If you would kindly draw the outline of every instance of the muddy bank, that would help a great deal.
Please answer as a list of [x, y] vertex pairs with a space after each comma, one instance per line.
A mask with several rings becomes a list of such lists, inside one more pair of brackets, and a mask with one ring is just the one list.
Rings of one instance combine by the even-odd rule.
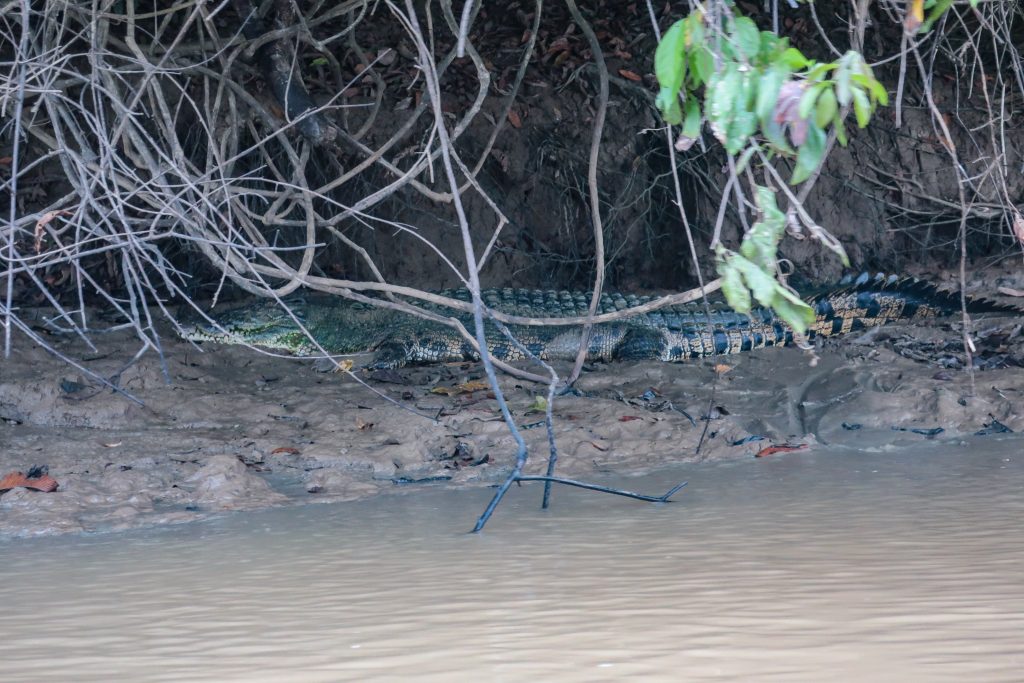
[[[142, 525], [186, 522], [226, 511], [414, 493], [427, 487], [485, 487], [504, 479], [516, 451], [487, 389], [470, 390], [483, 375], [478, 364], [466, 363], [361, 375], [366, 387], [344, 375], [316, 373], [308, 360], [266, 356], [244, 348], [208, 345], [200, 349], [165, 335], [164, 362], [152, 351], [132, 365], [133, 339], [114, 333], [96, 338], [97, 352], [90, 352], [77, 339], [50, 337], [52, 344], [103, 377], [114, 377], [140, 404], [96, 385], [24, 338], [16, 339], [14, 357], [0, 362], [0, 475], [43, 465], [61, 486], [52, 494], [17, 488], [0, 496], [0, 535], [13, 536], [124, 529]], [[790, 443], [814, 449], [856, 448], [893, 450], [925, 440], [982, 442], [1003, 430], [1024, 431], [1024, 370], [1016, 366], [975, 372], [973, 393], [969, 374], [955, 369], [959, 342], [957, 323], [945, 320], [930, 326], [894, 326], [826, 343], [812, 367], [811, 354], [795, 349], [769, 349], [727, 358], [685, 364], [641, 363], [594, 364], [577, 384], [581, 394], [557, 398], [554, 409], [560, 475], [583, 478], [609, 473], [633, 476], [674, 462], [749, 458], [765, 447]], [[544, 388], [505, 378], [504, 389], [531, 450], [530, 472], [541, 473], [548, 451], [542, 414], [531, 410]], [[1021, 335], [1011, 319], [987, 320], [979, 364], [996, 367], [1020, 355]], [[468, 509], [462, 525], [469, 526], [477, 511]]]

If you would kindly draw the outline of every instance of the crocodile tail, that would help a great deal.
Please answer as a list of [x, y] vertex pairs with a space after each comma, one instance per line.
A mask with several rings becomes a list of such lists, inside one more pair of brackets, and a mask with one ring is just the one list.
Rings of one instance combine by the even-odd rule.
[[[837, 286], [819, 294], [812, 299], [812, 303], [822, 298], [851, 293], [895, 296], [904, 299], [909, 306], [928, 306], [940, 314], [951, 314], [961, 310], [961, 292], [957, 290], [941, 290], [932, 283], [914, 277], [891, 275], [880, 273], [874, 275], [864, 272], [856, 276], [849, 275], [840, 280]], [[1019, 315], [1024, 314], [1024, 307], [996, 301], [982, 297], [966, 296], [966, 310], [971, 313], [1005, 313]]]
[[[816, 320], [809, 331], [811, 336], [840, 334], [901, 320], [920, 320], [953, 314], [961, 309], [961, 295], [958, 291], [949, 292], [940, 290], [933, 285], [915, 278], [863, 273], [857, 277], [846, 278], [832, 288], [818, 293], [808, 300], [816, 312]], [[968, 312], [1000, 312], [1021, 315], [1024, 309], [986, 299], [969, 297], [965, 300]]]

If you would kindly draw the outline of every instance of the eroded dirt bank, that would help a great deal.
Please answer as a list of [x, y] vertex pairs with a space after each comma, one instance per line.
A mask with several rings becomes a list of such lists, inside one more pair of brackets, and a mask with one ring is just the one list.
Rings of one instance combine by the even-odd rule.
[[[410, 494], [425, 487], [487, 486], [505, 478], [514, 456], [514, 445], [487, 390], [460, 391], [483, 375], [477, 363], [415, 368], [363, 377], [388, 402], [346, 376], [316, 373], [306, 360], [268, 357], [240, 347], [207, 346], [201, 351], [167, 334], [165, 354], [168, 383], [155, 352], [132, 364], [133, 340], [114, 334], [98, 337], [92, 354], [76, 339], [51, 338], [53, 344], [102, 376], [115, 377], [143, 406], [97, 386], [26, 339], [16, 339], [15, 356], [0, 363], [0, 475], [44, 465], [61, 486], [51, 494], [16, 487], [0, 496], [0, 534], [9, 536], [120, 529], [193, 520], [223, 511], [364, 498], [380, 494]], [[789, 442], [819, 448], [895, 449], [927, 439], [960, 440], [979, 432], [1024, 431], [1024, 368], [1012, 367], [1022, 355], [1020, 325], [1005, 317], [981, 323], [980, 364], [996, 368], [976, 372], [973, 396], [969, 374], [948, 367], [963, 358], [956, 321], [945, 320], [928, 327], [889, 326], [868, 335], [827, 342], [813, 368], [808, 354], [797, 349], [769, 349], [718, 360], [685, 364], [623, 363], [593, 365], [578, 384], [581, 394], [556, 399], [555, 420], [560, 474], [583, 479], [598, 472], [641, 473], [666, 464], [703, 459], [749, 458], [765, 447]], [[509, 402], [531, 448], [530, 472], [540, 473], [548, 452], [542, 414], [530, 410], [545, 388], [504, 379]], [[699, 455], [696, 450], [710, 412], [711, 419]], [[478, 511], [466, 510], [467, 524]]]

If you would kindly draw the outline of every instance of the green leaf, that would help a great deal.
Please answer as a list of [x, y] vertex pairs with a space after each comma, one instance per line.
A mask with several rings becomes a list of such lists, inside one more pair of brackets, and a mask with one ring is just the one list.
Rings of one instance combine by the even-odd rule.
[[732, 38], [734, 46], [745, 59], [749, 61], [754, 59], [758, 54], [760, 47], [760, 32], [754, 22], [747, 17], [738, 17], [734, 23], [732, 34]]
[[859, 88], [854, 88], [852, 91], [854, 109], [858, 127], [865, 128], [869, 123], [872, 109], [865, 91]]
[[693, 139], [697, 138], [700, 134], [701, 122], [701, 108], [696, 96], [691, 94], [686, 101], [686, 116], [682, 134], [687, 137]]
[[800, 70], [812, 64], [798, 49], [791, 47], [785, 50], [775, 62], [789, 67], [791, 71]]
[[889, 102], [889, 96], [887, 91], [883, 85], [878, 81], [872, 78], [869, 88], [874, 100], [883, 106], [887, 106]]
[[731, 64], [726, 67], [726, 71], [712, 86], [708, 118], [724, 129], [731, 118], [736, 97], [742, 77], [735, 65]]
[[655, 55], [655, 74], [661, 88], [675, 94], [679, 92], [684, 81], [686, 67], [685, 58], [685, 19], [676, 22], [666, 31], [657, 47]]
[[850, 104], [852, 96], [852, 78], [854, 74], [860, 74], [866, 66], [861, 56], [855, 50], [846, 52], [839, 60], [833, 78], [836, 83], [836, 92], [838, 103], [844, 107]]
[[740, 254], [769, 274], [774, 274], [776, 269], [777, 247], [784, 234], [785, 226], [785, 215], [777, 206], [775, 194], [769, 187], [757, 186], [755, 199], [760, 211], [759, 218], [744, 237], [740, 250]]
[[814, 82], [819, 81], [827, 75], [831, 71], [838, 68], [837, 63], [818, 63], [809, 70], [805, 77], [808, 82]]
[[678, 91], [673, 92], [666, 88], [661, 88], [656, 98], [655, 104], [661, 113], [664, 120], [671, 125], [679, 125], [682, 121], [682, 114], [679, 101]]
[[734, 115], [727, 130], [726, 148], [728, 153], [735, 155], [745, 146], [750, 137], [757, 129], [757, 117], [753, 112], [747, 111], [738, 111]]
[[703, 45], [705, 41], [703, 21], [703, 15], [699, 12], [692, 12], [685, 20], [685, 27], [684, 31], [685, 37], [684, 45], [685, 49], [691, 50], [697, 46]]
[[833, 120], [833, 126], [836, 133], [836, 137], [841, 146], [846, 147], [848, 144], [848, 140], [843, 121], [838, 112], [837, 112]]
[[816, 104], [815, 117], [815, 122], [820, 128], [824, 129], [833, 119], [836, 115], [838, 108], [836, 97], [830, 86], [823, 91]]
[[837, 69], [834, 78], [835, 82], [837, 99], [839, 104], [845, 107], [851, 102], [851, 73], [841, 65]]
[[772, 147], [780, 152], [791, 155], [794, 151], [785, 137], [781, 125], [776, 122], [770, 115], [767, 119], [762, 119], [762, 132], [765, 138], [771, 143]]
[[775, 297], [776, 289], [778, 285], [774, 278], [752, 262], [737, 254], [731, 258], [742, 274], [745, 282], [752, 292], [755, 299], [763, 306], [771, 306]]
[[808, 124], [808, 132], [807, 139], [798, 151], [796, 165], [790, 184], [795, 185], [807, 179], [818, 166], [822, 160], [824, 152], [824, 143], [825, 139], [824, 132], [813, 121]]
[[732, 258], [719, 259], [717, 266], [718, 273], [722, 278], [722, 290], [730, 307], [734, 310], [741, 313], [750, 313], [752, 302], [748, 287], [744, 284], [742, 276], [739, 270], [735, 265]]
[[888, 104], [889, 98], [888, 94], [883, 85], [872, 76], [868, 75], [855, 74], [850, 77], [853, 83], [860, 85], [869, 92], [873, 101], [881, 104], [884, 106]]
[[702, 45], [694, 49], [692, 53], [693, 57], [693, 64], [695, 73], [701, 83], [708, 83], [714, 73], [714, 58], [710, 50], [706, 47]]
[[778, 49], [783, 40], [770, 31], [760, 31], [760, 45], [758, 53], [758, 61], [763, 63], [767, 62]]
[[816, 315], [814, 309], [790, 291], [776, 282], [776, 296], [772, 304], [772, 308], [780, 318], [796, 331], [802, 334], [806, 334], [807, 330], [816, 320]]
[[925, 33], [931, 30], [933, 25], [949, 8], [953, 4], [953, 0], [937, 0], [928, 16], [918, 30], [918, 33]]
[[801, 97], [798, 108], [798, 113], [801, 118], [807, 118], [814, 108], [817, 99], [824, 88], [829, 87], [829, 83], [818, 83], [806, 91]]
[[884, 106], [888, 104], [888, 94], [884, 87], [871, 75], [853, 74], [851, 78], [853, 82], [869, 92], [873, 101], [880, 103]]
[[776, 64], [763, 73], [759, 84], [755, 107], [755, 112], [762, 121], [771, 116], [778, 98], [779, 90], [791, 72], [785, 66]]
[[779, 209], [777, 205], [775, 192], [770, 188], [757, 185], [756, 202], [762, 213], [762, 220], [768, 237], [776, 246], [782, 238], [785, 230], [785, 214]]
[[740, 89], [737, 95], [737, 101], [734, 108], [738, 111], [743, 110], [752, 112], [755, 108], [758, 84], [760, 77], [759, 70], [746, 70], [741, 73], [741, 80]]

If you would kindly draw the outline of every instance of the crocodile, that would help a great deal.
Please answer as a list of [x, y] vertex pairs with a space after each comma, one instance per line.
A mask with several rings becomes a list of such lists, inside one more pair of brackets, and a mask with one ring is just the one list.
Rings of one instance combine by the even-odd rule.
[[[274, 300], [264, 299], [227, 309], [208, 319], [187, 321], [181, 324], [181, 335], [192, 341], [250, 345], [287, 351], [300, 356], [321, 355], [320, 348], [332, 355], [374, 352], [367, 369], [397, 368], [407, 364], [480, 359], [474, 347], [453, 327], [396, 310], [327, 295], [309, 293], [284, 299], [287, 310]], [[691, 302], [593, 325], [587, 353], [587, 361], [632, 360], [681, 361], [705, 356], [733, 354], [759, 348], [793, 344], [795, 332], [767, 308], [756, 308], [744, 315], [718, 303], [711, 305], [710, 320], [702, 302]], [[942, 291], [926, 281], [894, 276], [860, 274], [807, 297], [817, 316], [806, 335], [807, 339], [841, 334], [895, 321], [917, 321], [950, 314], [961, 309], [960, 293]], [[543, 360], [575, 359], [583, 334], [578, 319], [587, 315], [591, 293], [507, 288], [483, 290], [481, 297], [486, 307], [516, 317], [577, 319], [564, 325], [535, 326], [515, 324], [502, 327], [489, 320], [485, 323], [488, 348], [493, 357], [503, 361], [518, 361], [531, 355]], [[606, 292], [601, 298], [597, 314], [613, 313], [648, 303], [656, 297]], [[968, 298], [967, 311], [1022, 314], [1022, 309], [984, 299]], [[417, 303], [427, 311], [460, 321], [469, 330], [473, 329], [472, 314], [440, 305]], [[468, 289], [441, 291], [444, 296], [466, 302], [472, 301]], [[297, 324], [297, 318], [317, 342], [313, 343]]]

